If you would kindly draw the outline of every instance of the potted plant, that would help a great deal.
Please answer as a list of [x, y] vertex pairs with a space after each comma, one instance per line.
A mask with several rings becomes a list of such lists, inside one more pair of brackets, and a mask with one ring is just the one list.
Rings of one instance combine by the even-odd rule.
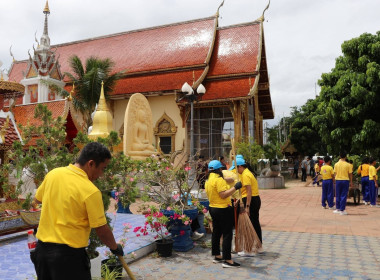
[[154, 238], [156, 239], [156, 248], [159, 256], [164, 257], [170, 257], [172, 254], [173, 241], [171, 238], [167, 238], [169, 234], [167, 230], [167, 226], [170, 219], [161, 212], [160, 212], [158, 208], [154, 206], [150, 206], [148, 209], [148, 214], [145, 215], [146, 221], [144, 226], [135, 227], [134, 231], [137, 237], [143, 235], [147, 235], [149, 230], [155, 234]]

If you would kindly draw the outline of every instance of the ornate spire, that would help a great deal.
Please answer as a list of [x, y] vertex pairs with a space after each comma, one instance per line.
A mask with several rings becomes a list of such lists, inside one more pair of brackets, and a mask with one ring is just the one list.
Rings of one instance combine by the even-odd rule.
[[219, 6], [217, 10], [216, 16], [219, 17], [219, 12], [220, 8], [224, 5], [225, 0], [223, 0], [221, 4]]
[[267, 9], [268, 11], [270, 4], [270, 0], [269, 1], [269, 2], [265, 9], [264, 10], [261, 17], [259, 17], [256, 21], [264, 22], [265, 19], [264, 15]]
[[48, 35], [48, 16], [50, 13], [49, 7], [48, 5], [48, 1], [46, 1], [46, 4], [44, 9], [43, 12], [45, 14], [44, 31], [40, 41], [41, 47], [44, 48], [49, 49], [50, 47], [50, 39]]
[[105, 99], [104, 90], [104, 83], [102, 82], [101, 92], [97, 108], [95, 114], [93, 118], [93, 125], [91, 133], [88, 135], [90, 139], [96, 139], [99, 137], [106, 137], [109, 135], [113, 128], [113, 120], [112, 115], [108, 107]]

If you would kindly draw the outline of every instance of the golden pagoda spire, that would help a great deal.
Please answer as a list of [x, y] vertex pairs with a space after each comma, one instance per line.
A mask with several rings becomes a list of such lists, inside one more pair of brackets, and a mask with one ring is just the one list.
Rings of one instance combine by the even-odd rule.
[[45, 6], [44, 11], [43, 9], [43, 13], [50, 14], [50, 8], [49, 10], [48, 0], [47, 0]]
[[93, 120], [93, 124], [91, 133], [88, 135], [90, 139], [94, 139], [95, 140], [99, 137], [106, 137], [109, 135], [113, 128], [113, 120], [112, 115], [108, 107], [105, 99], [104, 90], [104, 84], [102, 80], [102, 82], [101, 91], [97, 109], [94, 115]]

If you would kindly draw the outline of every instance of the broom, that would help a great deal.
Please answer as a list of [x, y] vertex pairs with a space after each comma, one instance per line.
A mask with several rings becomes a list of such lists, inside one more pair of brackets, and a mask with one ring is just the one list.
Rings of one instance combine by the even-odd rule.
[[[235, 251], [239, 252], [243, 251], [248, 253], [255, 252], [262, 247], [261, 241], [258, 237], [256, 232], [244, 207], [242, 200], [241, 193], [241, 189], [239, 189], [240, 202], [239, 205], [240, 206], [239, 217], [237, 224], [237, 226], [235, 225], [236, 234], [235, 241]], [[236, 156], [234, 138], [232, 141], [232, 147]], [[236, 169], [237, 167], [236, 163], [235, 161]]]
[[243, 252], [251, 253], [252, 251], [256, 252], [262, 245], [247, 213], [241, 199], [240, 201], [240, 209], [238, 223], [236, 230], [235, 250], [238, 252], [245, 251]]
[[131, 270], [130, 270], [123, 257], [124, 256], [118, 256], [118, 258], [121, 263], [123, 267], [126, 271], [131, 280], [136, 280], [136, 279], [133, 274]]

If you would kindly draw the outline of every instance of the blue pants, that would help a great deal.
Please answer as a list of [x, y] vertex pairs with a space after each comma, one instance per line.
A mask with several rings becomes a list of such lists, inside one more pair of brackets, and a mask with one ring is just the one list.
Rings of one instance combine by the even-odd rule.
[[329, 180], [323, 180], [322, 185], [322, 206], [325, 207], [326, 207], [326, 200], [329, 207], [332, 208], [334, 204], [333, 199], [334, 201], [333, 186], [333, 180], [331, 179], [327, 179]]
[[349, 181], [347, 180], [336, 180], [336, 209], [342, 211], [344, 211], [346, 206], [347, 197], [349, 188]]
[[363, 195], [363, 201], [368, 202], [370, 201], [369, 192], [370, 192], [369, 185], [369, 176], [365, 176], [361, 178], [362, 191]]
[[378, 188], [376, 188], [375, 181], [373, 180], [369, 180], [369, 196], [371, 205], [376, 205], [377, 198], [378, 194]]

